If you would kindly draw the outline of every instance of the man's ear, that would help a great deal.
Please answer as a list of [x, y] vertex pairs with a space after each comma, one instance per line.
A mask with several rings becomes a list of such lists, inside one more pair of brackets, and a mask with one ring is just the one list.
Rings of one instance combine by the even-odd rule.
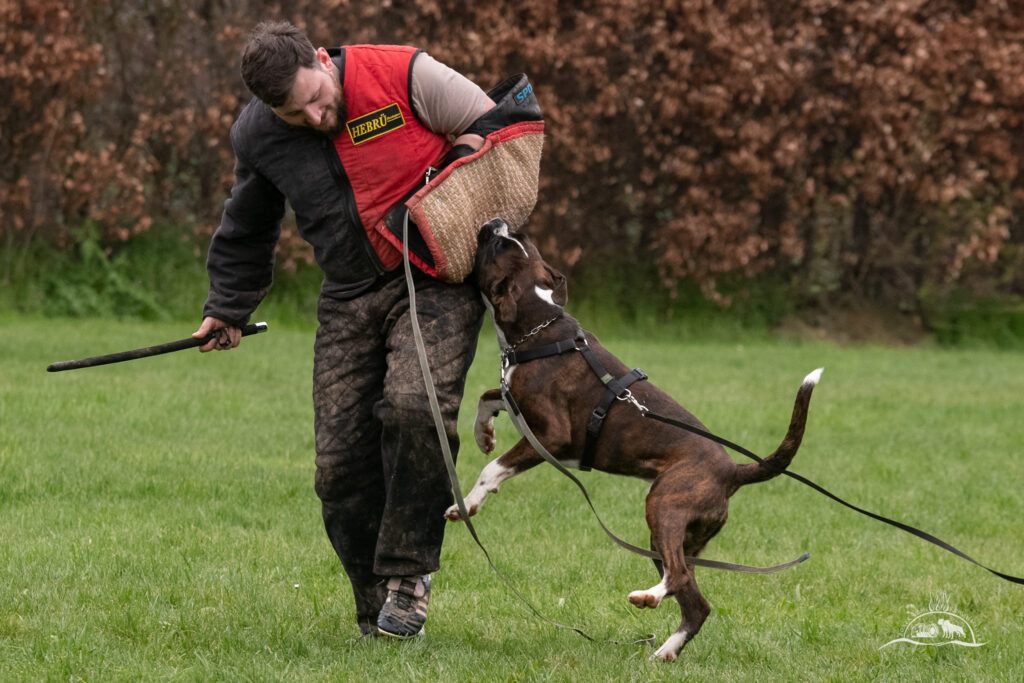
[[567, 302], [567, 279], [563, 274], [551, 267], [545, 264], [545, 268], [552, 279], [554, 284], [552, 298], [554, 302], [560, 306], [565, 306]]
[[517, 302], [521, 290], [512, 278], [506, 277], [491, 286], [489, 298], [494, 308], [497, 322], [508, 324], [514, 322], [517, 318]]
[[326, 48], [320, 47], [316, 49], [315, 56], [316, 60], [326, 71], [330, 72], [335, 67]]

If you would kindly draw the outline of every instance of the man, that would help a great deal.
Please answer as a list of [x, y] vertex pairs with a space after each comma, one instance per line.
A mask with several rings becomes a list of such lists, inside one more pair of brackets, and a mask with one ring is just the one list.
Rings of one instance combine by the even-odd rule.
[[[414, 636], [422, 632], [430, 590], [430, 574], [437, 570], [450, 488], [417, 361], [399, 250], [377, 229], [387, 211], [423, 182], [424, 172], [458, 144], [478, 149], [484, 138], [459, 134], [494, 105], [479, 87], [416, 49], [393, 46], [349, 46], [338, 49], [317, 48], [295, 27], [282, 21], [257, 25], [244, 50], [240, 71], [254, 97], [230, 129], [236, 157], [235, 181], [206, 262], [211, 284], [197, 336], [216, 335], [201, 351], [237, 347], [241, 329], [270, 287], [274, 252], [287, 200], [294, 211], [299, 232], [310, 243], [325, 274], [318, 309], [313, 388], [316, 443], [316, 488], [328, 537], [352, 582], [358, 623], [364, 635]], [[448, 285], [418, 273], [415, 281], [420, 322], [452, 451], [458, 451], [457, 414], [483, 316], [481, 298], [470, 285]]]

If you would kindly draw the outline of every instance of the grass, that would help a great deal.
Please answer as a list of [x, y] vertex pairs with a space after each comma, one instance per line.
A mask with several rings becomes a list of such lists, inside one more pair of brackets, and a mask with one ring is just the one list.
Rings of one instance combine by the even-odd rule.
[[[850, 512], [792, 480], [780, 479], [741, 490], [732, 500], [730, 522], [708, 548], [707, 558], [770, 565], [811, 552], [810, 561], [778, 575], [753, 576], [698, 570], [698, 580], [714, 610], [701, 632], [672, 666], [648, 661], [649, 646], [590, 642], [537, 620], [494, 575], [462, 526], [450, 526], [434, 590], [426, 638], [406, 643], [358, 641], [350, 592], [322, 528], [312, 483], [311, 330], [275, 328], [228, 354], [182, 353], [125, 364], [57, 374], [43, 372], [47, 363], [183, 337], [192, 329], [175, 324], [5, 317], [0, 326], [0, 680], [415, 680], [498, 681], [799, 680], [1024, 680], [1024, 590], [901, 532]], [[807, 437], [791, 468], [868, 509], [923, 527], [998, 570], [1024, 575], [1023, 356], [1009, 352], [838, 346], [765, 340], [704, 341], [597, 332], [612, 351], [644, 370], [714, 430], [764, 455], [774, 448], [786, 427], [797, 384], [809, 370], [827, 368], [812, 403]], [[679, 623], [674, 603], [641, 613], [624, 596], [658, 580], [649, 562], [618, 549], [601, 533], [573, 484], [543, 466], [505, 484], [476, 518], [478, 530], [501, 570], [551, 619], [581, 627], [601, 641], [630, 641], [653, 633], [660, 643]], [[591, 473], [581, 475], [609, 527], [628, 540], [642, 543], [644, 482]], [[985, 646], [979, 648], [883, 646], [936, 601], [968, 620]], [[461, 420], [464, 447], [458, 470], [465, 491], [488, 459], [473, 447], [470, 428], [476, 396], [497, 380], [496, 345], [486, 325]], [[499, 448], [514, 438], [505, 419], [499, 419]]]

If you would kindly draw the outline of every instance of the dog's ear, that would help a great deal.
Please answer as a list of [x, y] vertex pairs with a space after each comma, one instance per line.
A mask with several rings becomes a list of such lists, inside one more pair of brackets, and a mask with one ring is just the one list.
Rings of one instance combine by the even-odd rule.
[[517, 302], [520, 290], [513, 277], [505, 277], [492, 285], [489, 298], [495, 310], [497, 322], [506, 324], [514, 322], [517, 318], [518, 312]]
[[562, 273], [545, 264], [545, 268], [552, 279], [554, 284], [552, 298], [554, 302], [560, 306], [565, 306], [567, 302], [567, 279]]

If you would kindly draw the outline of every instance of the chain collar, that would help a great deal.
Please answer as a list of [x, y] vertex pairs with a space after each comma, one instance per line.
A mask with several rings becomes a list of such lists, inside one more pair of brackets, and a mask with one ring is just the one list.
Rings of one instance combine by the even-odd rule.
[[515, 350], [518, 346], [537, 334], [542, 330], [562, 317], [560, 314], [540, 324], [534, 328], [515, 343], [510, 346], [508, 350]]

